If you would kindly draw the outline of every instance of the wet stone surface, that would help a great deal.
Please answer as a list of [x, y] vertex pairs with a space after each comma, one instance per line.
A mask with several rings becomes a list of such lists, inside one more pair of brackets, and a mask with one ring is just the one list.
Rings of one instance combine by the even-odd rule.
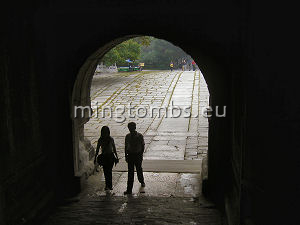
[[91, 199], [79, 201], [67, 206], [61, 206], [58, 210], [44, 225], [64, 225], [101, 224], [105, 225], [112, 224], [134, 224], [138, 225], [169, 224], [217, 225], [221, 224], [219, 215], [216, 209], [211, 205], [203, 203], [196, 198], [178, 198], [172, 197], [168, 198], [152, 197], [136, 197], [132, 196], [126, 197], [116, 197], [109, 194], [92, 200]]
[[199, 174], [165, 173], [144, 173], [146, 185], [143, 189], [135, 179], [135, 182], [132, 195], [123, 196], [123, 192], [126, 188], [127, 177], [127, 173], [113, 173], [113, 180], [114, 190], [110, 191], [104, 191], [105, 184], [103, 174], [99, 172], [89, 178], [87, 182], [85, 191], [65, 205], [60, 206], [47, 220], [43, 225], [88, 224], [148, 224], [186, 224], [221, 225], [221, 217], [216, 207], [200, 195], [200, 183]]
[[[133, 190], [133, 196], [145, 196], [168, 197], [197, 197], [201, 196], [201, 189], [200, 174], [182, 173], [162, 173], [144, 172], [144, 178], [146, 185], [143, 189], [137, 180], [136, 172], [135, 175], [135, 180]], [[104, 190], [105, 184], [103, 173], [101, 171], [88, 178], [86, 190], [79, 196], [84, 198], [89, 197], [93, 198], [94, 197], [104, 196], [108, 193]], [[110, 193], [111, 195], [118, 196], [123, 196], [123, 192], [126, 190], [127, 180], [127, 172], [113, 172], [113, 185], [114, 189]]]

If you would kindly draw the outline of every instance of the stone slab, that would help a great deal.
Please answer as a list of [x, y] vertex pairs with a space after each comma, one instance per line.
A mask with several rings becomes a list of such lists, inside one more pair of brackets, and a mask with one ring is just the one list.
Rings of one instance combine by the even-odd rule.
[[[201, 160], [143, 160], [143, 171], [146, 172], [159, 172], [178, 173], [200, 173], [202, 165], [201, 164]], [[127, 172], [127, 164], [125, 161], [121, 160], [117, 165], [117, 166], [113, 168], [113, 171], [118, 172]]]

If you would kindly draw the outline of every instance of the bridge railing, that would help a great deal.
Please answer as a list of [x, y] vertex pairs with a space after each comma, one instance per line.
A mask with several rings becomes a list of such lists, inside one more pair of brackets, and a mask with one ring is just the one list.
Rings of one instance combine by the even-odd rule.
[[96, 67], [95, 73], [114, 73], [118, 72], [118, 70], [116, 64], [109, 66], [104, 65], [102, 61], [99, 65], [98, 63], [97, 69]]

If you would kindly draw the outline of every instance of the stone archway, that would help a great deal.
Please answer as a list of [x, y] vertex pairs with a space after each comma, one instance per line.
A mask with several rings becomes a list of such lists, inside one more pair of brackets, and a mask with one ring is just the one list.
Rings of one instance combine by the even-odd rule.
[[[90, 91], [92, 79], [97, 65], [102, 57], [112, 48], [122, 42], [131, 38], [133, 38], [140, 35], [133, 35], [131, 36], [126, 36], [119, 38], [115, 39], [99, 49], [88, 58], [80, 69], [76, 79], [73, 91], [72, 101], [71, 112], [74, 113], [74, 106], [91, 106]], [[75, 175], [80, 177], [84, 176], [85, 177], [87, 173], [92, 172], [93, 164], [89, 160], [90, 157], [88, 152], [84, 149], [88, 148], [88, 141], [84, 139], [84, 124], [89, 121], [89, 116], [86, 110], [84, 118], [75, 118], [72, 115], [73, 121], [73, 139], [74, 147], [73, 151], [74, 157], [74, 167]], [[209, 79], [205, 72], [205, 80], [215, 80], [213, 79]], [[204, 167], [207, 174], [207, 172], [207, 163], [204, 163]], [[206, 57], [207, 58], [206, 62], [210, 61], [211, 64], [214, 65], [210, 59]], [[199, 59], [195, 58], [195, 62], [200, 61]], [[207, 70], [205, 66], [204, 65], [204, 70]], [[201, 63], [202, 67], [205, 63]], [[207, 162], [206, 158], [203, 162]], [[207, 175], [205, 174], [204, 176], [206, 179]], [[215, 71], [219, 71], [215, 69]]]
[[[173, 36], [154, 35], [153, 36], [162, 39], [167, 40], [180, 47], [190, 54], [201, 69], [207, 83], [210, 94], [210, 104], [212, 108], [219, 106], [227, 106], [227, 117], [221, 119], [214, 116], [210, 117], [208, 140], [208, 150], [207, 161], [205, 169], [208, 173], [204, 176], [203, 189], [204, 194], [211, 196], [216, 203], [226, 211], [230, 211], [234, 218], [238, 218], [239, 206], [230, 204], [230, 202], [238, 202], [240, 194], [241, 172], [241, 164], [234, 162], [232, 156], [236, 160], [241, 160], [236, 156], [232, 155], [232, 141], [237, 141], [231, 139], [233, 129], [230, 125], [235, 118], [239, 121], [239, 111], [236, 115], [232, 113], [231, 106], [235, 104], [231, 97], [233, 88], [237, 83], [231, 83], [231, 73], [228, 60], [225, 56], [226, 52], [222, 47], [207, 39], [203, 39], [194, 45], [188, 42], [185, 42]], [[80, 69], [74, 84], [71, 108], [71, 112], [73, 113], [75, 105], [90, 106], [90, 88], [94, 72], [99, 61], [109, 50], [118, 44], [128, 39], [143, 35], [127, 35], [109, 42], [99, 49], [88, 58]], [[89, 154], [83, 151], [84, 154], [80, 154], [80, 146], [84, 149], [85, 142], [83, 133], [84, 125], [89, 119], [87, 113], [83, 119], [73, 119], [73, 148], [74, 168], [75, 176], [81, 178], [85, 179], [92, 170], [93, 166], [89, 159]], [[236, 147], [242, 151], [242, 146], [236, 146]], [[235, 172], [231, 167], [237, 166]], [[237, 67], [235, 72], [234, 73], [240, 72]], [[234, 98], [240, 99], [238, 95]], [[237, 91], [242, 92], [239, 88]], [[228, 193], [233, 190], [235, 192]], [[88, 162], [85, 164], [81, 162]]]

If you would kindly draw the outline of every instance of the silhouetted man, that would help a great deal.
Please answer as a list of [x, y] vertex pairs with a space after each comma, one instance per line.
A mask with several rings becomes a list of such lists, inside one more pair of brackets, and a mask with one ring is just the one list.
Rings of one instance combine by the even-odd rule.
[[130, 133], [126, 135], [125, 140], [125, 157], [126, 161], [128, 164], [128, 173], [127, 190], [123, 193], [126, 194], [131, 194], [132, 192], [133, 185], [134, 181], [134, 165], [136, 168], [137, 174], [139, 182], [140, 182], [142, 187], [145, 187], [142, 166], [143, 155], [145, 147], [144, 139], [142, 134], [138, 133], [136, 130], [136, 125], [134, 122], [130, 122], [129, 124], [128, 122], [128, 128], [130, 132]]

